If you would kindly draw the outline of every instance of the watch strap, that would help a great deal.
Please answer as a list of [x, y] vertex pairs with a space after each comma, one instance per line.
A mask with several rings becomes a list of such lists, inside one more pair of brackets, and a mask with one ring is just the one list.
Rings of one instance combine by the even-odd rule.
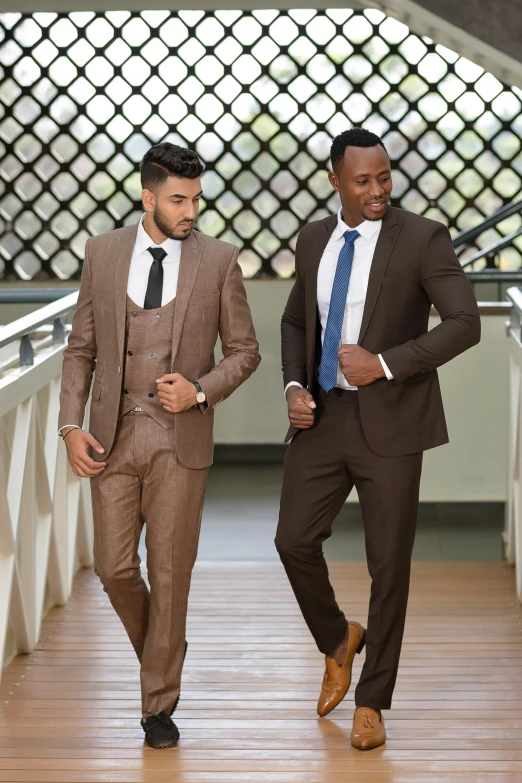
[[[206, 398], [206, 394], [202, 388], [198, 381], [193, 381], [193, 385], [195, 386], [197, 393], [197, 394], [201, 393], [205, 394], [205, 398]], [[199, 403], [197, 404], [201, 404], [205, 406], [205, 408], [208, 407], [208, 401], [205, 399], [206, 400], [202, 403], [197, 402]]]

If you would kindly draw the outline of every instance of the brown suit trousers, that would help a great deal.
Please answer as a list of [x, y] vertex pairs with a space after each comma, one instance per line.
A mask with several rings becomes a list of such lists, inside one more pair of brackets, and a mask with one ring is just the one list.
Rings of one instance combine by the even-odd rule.
[[[95, 525], [94, 551], [95, 570], [126, 630], [141, 664], [142, 709], [146, 714], [171, 713], [178, 701], [185, 646], [186, 611], [192, 570], [196, 556], [208, 469], [190, 470], [180, 463], [173, 449], [174, 429], [166, 429], [145, 412], [131, 412], [120, 418], [113, 450], [105, 470], [90, 482]], [[141, 576], [138, 546], [144, 522], [146, 526], [147, 568], [150, 592]]]

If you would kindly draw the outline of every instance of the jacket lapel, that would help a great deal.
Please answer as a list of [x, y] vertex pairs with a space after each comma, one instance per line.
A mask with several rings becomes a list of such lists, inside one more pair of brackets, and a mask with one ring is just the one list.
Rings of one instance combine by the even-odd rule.
[[361, 328], [358, 343], [361, 346], [375, 308], [384, 277], [396, 240], [401, 228], [402, 224], [397, 218], [395, 209], [389, 207], [385, 214], [373, 258], [370, 272]]
[[317, 335], [318, 321], [317, 314], [318, 310], [317, 299], [317, 282], [319, 267], [323, 253], [337, 224], [337, 214], [329, 216], [323, 220], [308, 242], [305, 252], [308, 256], [306, 264], [306, 318], [307, 352], [309, 368], [313, 366]]
[[172, 369], [176, 359], [183, 325], [193, 287], [198, 273], [201, 259], [201, 242], [198, 238], [197, 234], [194, 230], [187, 239], [183, 241], [181, 254], [174, 319], [172, 351]]
[[134, 224], [119, 231], [119, 246], [114, 255], [113, 270], [114, 268], [114, 293], [117, 337], [119, 357], [123, 357], [125, 339], [126, 319], [126, 301], [129, 273], [131, 261], [137, 234], [138, 224]]

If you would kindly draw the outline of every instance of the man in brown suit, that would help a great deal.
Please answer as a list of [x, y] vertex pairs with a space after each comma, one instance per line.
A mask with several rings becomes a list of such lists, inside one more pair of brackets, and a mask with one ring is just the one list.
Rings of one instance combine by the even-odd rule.
[[[349, 687], [354, 656], [366, 646], [366, 660], [355, 694], [356, 708], [350, 742], [358, 749], [371, 749], [384, 743], [386, 735], [381, 710], [390, 708], [397, 674], [407, 606], [411, 555], [414, 542], [423, 451], [445, 443], [448, 438], [436, 369], [480, 340], [480, 321], [474, 294], [453, 250], [449, 232], [443, 224], [388, 206], [392, 185], [389, 159], [381, 139], [364, 129], [353, 129], [338, 136], [332, 144], [330, 181], [341, 197], [340, 213], [309, 224], [300, 232], [296, 248], [296, 279], [282, 319], [282, 351], [284, 379], [292, 439], [287, 451], [276, 545], [306, 621], [321, 652], [326, 656], [326, 669], [317, 713], [327, 715], [344, 697]], [[333, 522], [354, 485], [357, 490], [363, 514], [368, 567], [372, 581], [367, 633], [359, 622], [348, 621], [336, 603], [321, 545], [331, 535]], [[428, 333], [428, 320], [433, 303], [442, 322]]]
[[[150, 149], [140, 165], [145, 213], [139, 223], [88, 239], [77, 308], [64, 358], [61, 394], [60, 427], [75, 474], [91, 478], [95, 536], [95, 569], [127, 632], [141, 663], [142, 724], [148, 744], [156, 749], [175, 745], [180, 735], [171, 717], [179, 699], [181, 671], [186, 650], [185, 634], [187, 603], [192, 569], [196, 556], [208, 469], [213, 460], [213, 410], [250, 376], [261, 360], [238, 262], [238, 249], [232, 245], [193, 230], [201, 195], [201, 162], [194, 152], [165, 142]], [[147, 563], [150, 592], [141, 576], [138, 546], [144, 522], [146, 526]], [[81, 429], [94, 371], [89, 433]], [[224, 357], [216, 367], [213, 352], [219, 334]]]

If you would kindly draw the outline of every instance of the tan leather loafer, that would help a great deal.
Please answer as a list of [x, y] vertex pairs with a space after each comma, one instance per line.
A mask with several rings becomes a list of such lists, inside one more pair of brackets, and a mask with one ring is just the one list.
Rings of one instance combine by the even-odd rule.
[[359, 622], [349, 621], [348, 644], [345, 658], [341, 667], [333, 658], [325, 657], [326, 665], [322, 688], [318, 703], [317, 711], [322, 718], [335, 708], [342, 700], [350, 687], [353, 661], [356, 653], [360, 653], [364, 649], [366, 638], [366, 631]]
[[382, 713], [367, 707], [358, 707], [355, 711], [350, 739], [352, 746], [359, 750], [370, 750], [378, 747], [384, 744], [386, 740], [386, 733]]

